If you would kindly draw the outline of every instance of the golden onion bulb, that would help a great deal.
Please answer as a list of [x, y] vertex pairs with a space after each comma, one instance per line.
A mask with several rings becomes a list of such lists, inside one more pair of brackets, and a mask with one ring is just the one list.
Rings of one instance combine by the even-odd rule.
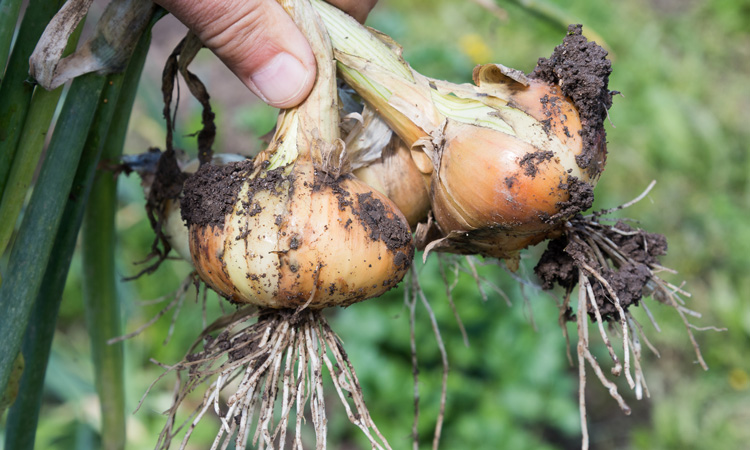
[[[494, 129], [449, 120], [443, 130], [443, 140], [438, 167], [433, 173], [430, 185], [433, 212], [437, 223], [445, 235], [452, 235], [453, 251], [507, 258], [515, 251], [539, 242], [556, 233], [561, 222], [572, 214], [590, 207], [593, 197], [592, 189], [600, 172], [583, 169], [576, 161], [583, 151], [580, 133], [581, 122], [577, 111], [570, 100], [561, 95], [558, 87], [537, 82], [528, 89], [517, 89], [518, 94], [511, 97], [515, 107], [525, 112], [540, 124], [529, 128], [527, 136], [511, 135]], [[534, 132], [548, 143], [543, 147], [534, 143]]]
[[416, 166], [412, 158], [410, 150], [402, 140], [394, 135], [389, 143], [383, 150], [380, 158], [363, 167], [354, 170], [352, 174], [388, 197], [404, 215], [412, 229], [421, 221], [425, 219], [430, 209], [430, 200], [423, 175]]
[[182, 210], [190, 231], [190, 250], [195, 268], [205, 282], [232, 302], [275, 308], [295, 308], [305, 304], [314, 309], [335, 306], [345, 306], [379, 295], [393, 287], [402, 279], [412, 260], [413, 250], [409, 228], [405, 218], [386, 197], [350, 175], [334, 178], [315, 169], [309, 159], [299, 159], [289, 166], [257, 172], [251, 161], [221, 167], [205, 166], [186, 182]]
[[427, 77], [415, 71], [404, 61], [400, 47], [388, 37], [369, 30], [325, 2], [314, 2], [314, 6], [328, 27], [341, 78], [357, 92], [410, 147], [415, 164], [423, 174], [430, 175], [429, 188], [438, 234], [432, 229], [418, 233], [418, 244], [427, 250], [512, 258], [524, 247], [555, 235], [570, 217], [589, 208], [593, 201], [593, 187], [604, 167], [606, 156], [606, 137], [603, 124], [614, 93], [607, 88], [611, 65], [606, 51], [583, 36], [581, 26], [570, 26], [567, 35], [549, 58], [541, 58], [530, 76], [496, 63], [477, 66], [472, 73], [474, 84], [457, 84]]

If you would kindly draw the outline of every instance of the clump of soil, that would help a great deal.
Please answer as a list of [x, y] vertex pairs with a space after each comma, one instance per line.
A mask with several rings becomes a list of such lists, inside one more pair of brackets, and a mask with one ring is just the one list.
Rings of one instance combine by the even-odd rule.
[[560, 86], [563, 93], [573, 101], [579, 112], [582, 126], [583, 150], [577, 157], [578, 166], [595, 176], [603, 170], [606, 157], [606, 134], [603, 124], [607, 116], [607, 111], [612, 105], [612, 93], [608, 88], [609, 76], [611, 72], [611, 62], [606, 59], [607, 51], [594, 42], [589, 42], [582, 34], [582, 25], [569, 25], [567, 34], [561, 45], [557, 46], [549, 58], [540, 58], [530, 77], [542, 80], [550, 84]]
[[653, 264], [658, 263], [658, 256], [666, 255], [668, 248], [667, 240], [665, 236], [657, 233], [649, 233], [643, 230], [635, 229], [623, 221], [619, 221], [616, 225], [607, 231], [606, 236], [619, 247], [621, 251], [629, 256], [637, 262], [645, 264]]
[[583, 211], [587, 210], [592, 206], [594, 199], [593, 187], [592, 185], [573, 176], [569, 176], [565, 182], [559, 185], [559, 189], [568, 192], [569, 196], [568, 200], [563, 202], [558, 202], [556, 205], [558, 212], [550, 217], [545, 219], [546, 223], [554, 224], [567, 219]]
[[534, 270], [542, 283], [542, 288], [545, 290], [553, 289], [556, 284], [566, 289], [571, 289], [576, 285], [578, 278], [578, 269], [573, 258], [565, 251], [569, 243], [566, 236], [563, 237], [549, 241], [547, 249], [542, 255]]
[[220, 166], [210, 164], [205, 164], [200, 167], [197, 172], [185, 181], [183, 189], [183, 197], [181, 201], [181, 215], [188, 225], [209, 226], [223, 228], [225, 219], [232, 212], [242, 185], [253, 167], [253, 161], [249, 160]]
[[356, 195], [359, 207], [353, 211], [355, 215], [359, 217], [366, 229], [370, 231], [370, 238], [374, 240], [379, 240], [385, 243], [388, 249], [393, 250], [401, 248], [409, 244], [412, 238], [408, 228], [396, 216], [389, 214], [385, 206], [380, 199], [374, 198], [371, 192]]
[[[357, 194], [358, 207], [353, 209], [353, 214], [358, 217], [365, 230], [369, 231], [371, 240], [381, 240], [391, 252], [395, 252], [394, 265], [399, 269], [409, 267], [413, 258], [413, 247], [408, 246], [412, 239], [409, 227], [394, 214], [390, 214], [380, 199], [373, 197], [372, 192]], [[402, 248], [409, 248], [409, 254], [403, 253]]]
[[[643, 295], [643, 289], [650, 277], [651, 272], [645, 264], [637, 263], [627, 263], [615, 270], [611, 269], [602, 269], [600, 273], [603, 277], [616, 293], [621, 305], [625, 311], [631, 306], [637, 306]], [[608, 320], [615, 320], [620, 319], [614, 304], [614, 300], [608, 290], [597, 280], [591, 279], [594, 296], [597, 302], [597, 306], [603, 319]], [[589, 314], [594, 318], [594, 313], [589, 310]]]
[[533, 178], [537, 175], [538, 171], [537, 165], [543, 162], [551, 160], [554, 156], [554, 152], [550, 151], [540, 151], [535, 152], [526, 154], [519, 163], [519, 166], [524, 169], [524, 174], [532, 178]]
[[[664, 236], [635, 229], [621, 221], [611, 227], [601, 227], [598, 231], [601, 237], [615, 245], [614, 249], [621, 257], [615, 260], [611, 254], [597, 247], [596, 252], [587, 239], [581, 239], [582, 232], [576, 233], [576, 225], [581, 225], [586, 220], [580, 215], [573, 219], [573, 231], [568, 230], [565, 235], [551, 241], [534, 270], [541, 282], [543, 289], [552, 289], [556, 284], [569, 291], [577, 284], [582, 264], [593, 267], [615, 292], [624, 311], [633, 305], [637, 306], [643, 295], [644, 288], [652, 277], [650, 266], [658, 263], [658, 257], [667, 253], [667, 243]], [[614, 299], [608, 289], [594, 276], [589, 276], [597, 306], [604, 320], [620, 320], [614, 304]], [[588, 304], [588, 313], [593, 317], [594, 311], [592, 306]]]

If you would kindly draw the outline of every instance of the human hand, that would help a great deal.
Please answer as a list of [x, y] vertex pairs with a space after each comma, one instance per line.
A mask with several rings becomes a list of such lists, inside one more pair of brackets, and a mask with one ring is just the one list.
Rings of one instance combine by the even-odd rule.
[[[154, 0], [169, 11], [192, 30], [204, 44], [216, 54], [224, 63], [248, 88], [269, 105], [279, 108], [286, 108], [295, 106], [305, 99], [311, 90], [314, 83], [316, 70], [315, 58], [306, 39], [280, 5], [274, 0]], [[378, 0], [326, 0], [332, 4], [347, 12], [362, 23]]]

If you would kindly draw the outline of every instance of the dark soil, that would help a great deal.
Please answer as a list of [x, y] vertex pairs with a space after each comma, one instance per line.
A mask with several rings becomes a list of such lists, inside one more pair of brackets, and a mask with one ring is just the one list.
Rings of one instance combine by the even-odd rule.
[[411, 241], [411, 233], [401, 220], [391, 212], [390, 214], [381, 200], [373, 197], [372, 193], [357, 194], [359, 207], [353, 211], [355, 215], [359, 217], [365, 229], [369, 230], [371, 239], [375, 240], [379, 240], [385, 243], [387, 248], [391, 250], [396, 250], [408, 245]]
[[547, 249], [542, 255], [534, 270], [537, 275], [541, 280], [543, 289], [548, 290], [553, 289], [556, 284], [566, 289], [572, 289], [576, 284], [578, 280], [578, 269], [573, 258], [565, 251], [569, 243], [566, 237], [563, 237], [549, 241]]
[[315, 169], [315, 180], [313, 188], [313, 192], [319, 191], [326, 187], [331, 189], [338, 200], [340, 211], [344, 211], [351, 203], [350, 193], [341, 186], [341, 181], [349, 178], [349, 175], [345, 175], [337, 177], [330, 176], [327, 172]]
[[[352, 208], [353, 215], [358, 218], [362, 227], [369, 232], [370, 238], [374, 241], [382, 241], [390, 251], [397, 251], [408, 245], [412, 239], [409, 227], [387, 208], [380, 199], [373, 197], [372, 192], [357, 194], [357, 201], [353, 202], [351, 195], [341, 184], [343, 180], [350, 179], [351, 175], [344, 175], [337, 177], [332, 177], [326, 173], [316, 170], [314, 191], [329, 187], [338, 198], [339, 209], [343, 211], [348, 207]], [[412, 255], [404, 255], [396, 254], [397, 266], [404, 265], [399, 263], [410, 263]], [[347, 226], [352, 222], [348, 221]]]
[[558, 202], [556, 205], [558, 212], [548, 218], [544, 218], [545, 222], [552, 224], [558, 223], [559, 221], [568, 219], [576, 214], [586, 210], [592, 206], [594, 199], [593, 188], [591, 184], [585, 182], [574, 176], [569, 176], [565, 183], [559, 184], [559, 189], [563, 191], [567, 191], [569, 195], [569, 199], [564, 202]]
[[[529, 153], [524, 156], [519, 163], [519, 166], [524, 169], [524, 174], [532, 178], [534, 178], [538, 172], [537, 165], [543, 162], [548, 161], [554, 157], [554, 152], [550, 151], [544, 151], [540, 150], [533, 153]], [[507, 184], [507, 178], [506, 181]]]
[[213, 226], [223, 228], [226, 217], [232, 212], [242, 185], [252, 170], [254, 163], [250, 160], [219, 166], [211, 164], [203, 164], [197, 172], [185, 181], [183, 191], [183, 197], [181, 201], [181, 211], [182, 217], [189, 226], [194, 224], [202, 227], [207, 226]]
[[606, 134], [603, 125], [612, 102], [612, 93], [608, 88], [608, 82], [611, 71], [611, 62], [606, 59], [607, 51], [594, 42], [589, 42], [582, 34], [582, 25], [569, 25], [567, 34], [562, 44], [556, 47], [549, 58], [540, 58], [535, 69], [530, 76], [561, 87], [563, 93], [573, 101], [580, 114], [582, 125], [583, 151], [577, 158], [577, 165], [594, 176], [603, 170], [606, 156]]
[[[607, 266], [602, 266], [587, 243], [584, 234], [577, 225], [581, 225], [587, 220], [580, 216], [572, 220], [574, 227], [567, 234], [549, 242], [548, 246], [534, 270], [541, 282], [543, 289], [552, 289], [556, 284], [570, 291], [577, 284], [581, 265], [585, 263], [597, 270], [615, 291], [624, 310], [633, 305], [637, 306], [643, 294], [643, 290], [651, 276], [650, 264], [658, 264], [658, 257], [667, 253], [667, 242], [663, 235], [637, 230], [621, 221], [612, 227], [599, 227], [600, 234], [618, 246], [618, 251], [629, 260], [623, 264], [617, 266], [605, 251], [600, 252], [607, 258]], [[612, 297], [607, 289], [594, 276], [589, 277], [599, 310], [604, 320], [615, 320], [619, 319]], [[573, 233], [580, 233], [581, 239], [572, 239]], [[589, 307], [588, 312], [593, 317], [593, 308]]]
[[[609, 269], [602, 269], [600, 274], [607, 281], [611, 288], [615, 291], [624, 310], [631, 306], [637, 306], [642, 296], [643, 288], [649, 279], [651, 272], [645, 264], [639, 263], [632, 264], [628, 263], [615, 270]], [[598, 280], [590, 278], [593, 291], [597, 302], [597, 306], [603, 319], [609, 319], [610, 320], [619, 318], [613, 299], [609, 292]], [[591, 309], [588, 314], [592, 315]]]
[[666, 255], [668, 248], [667, 240], [665, 236], [657, 233], [649, 233], [642, 230], [637, 230], [632, 227], [623, 221], [619, 221], [613, 228], [608, 230], [606, 236], [619, 247], [621, 251], [629, 256], [638, 263], [651, 264], [658, 263], [658, 256]]
[[[357, 194], [358, 207], [352, 211], [359, 219], [364, 228], [370, 232], [370, 238], [375, 241], [380, 239], [390, 251], [395, 252], [394, 265], [399, 269], [409, 267], [413, 258], [413, 247], [409, 245], [412, 239], [409, 227], [394, 214], [388, 211], [381, 200], [373, 197], [371, 193]], [[403, 252], [403, 248], [408, 248], [408, 254]]]

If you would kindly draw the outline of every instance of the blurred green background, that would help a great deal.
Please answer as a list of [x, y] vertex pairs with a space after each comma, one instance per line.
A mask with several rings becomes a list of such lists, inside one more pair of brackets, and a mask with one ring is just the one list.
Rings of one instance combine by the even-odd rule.
[[[588, 382], [589, 428], [593, 448], [682, 449], [750, 448], [750, 247], [750, 19], [749, 0], [637, 0], [621, 2], [498, 0], [494, 11], [476, 2], [453, 0], [381, 0], [367, 24], [387, 33], [404, 46], [404, 57], [421, 73], [457, 82], [469, 82], [472, 66], [494, 61], [528, 72], [562, 40], [568, 22], [581, 23], [610, 50], [614, 68], [609, 88], [620, 91], [610, 112], [608, 166], [596, 190], [596, 208], [614, 207], [635, 197], [654, 179], [658, 185], [645, 200], [618, 215], [639, 219], [642, 228], [667, 235], [671, 251], [662, 262], [680, 273], [666, 278], [693, 293], [688, 306], [704, 316], [691, 319], [696, 326], [727, 327], [728, 332], [694, 331], [710, 369], [706, 373], [697, 364], [683, 324], [675, 312], [648, 299], [661, 327], [660, 334], [644, 319], [645, 330], [662, 357], [645, 352], [644, 370], [652, 398], [637, 401], [625, 383], [617, 383], [634, 413], [626, 417], [591, 373]], [[463, 273], [453, 295], [471, 345], [466, 348], [446, 296], [437, 258], [433, 255], [425, 266], [419, 265], [420, 281], [436, 313], [451, 365], [442, 449], [493, 449], [580, 448], [576, 368], [568, 365], [564, 338], [557, 323], [556, 295], [521, 286], [497, 265], [482, 266], [479, 272], [509, 295], [512, 307], [486, 284], [487, 301], [479, 295], [474, 279]], [[343, 340], [360, 378], [372, 416], [395, 448], [408, 448], [413, 414], [409, 316], [401, 287], [378, 299], [331, 313], [333, 327]], [[98, 410], [81, 302], [80, 262], [76, 256], [69, 277], [47, 377], [45, 399], [36, 444], [39, 449], [96, 449]], [[220, 151], [252, 154], [260, 149], [260, 139], [275, 123], [275, 110], [259, 103], [211, 54], [203, 52], [192, 67], [208, 86], [218, 118]], [[131, 411], [160, 370], [149, 358], [170, 364], [179, 360], [201, 326], [201, 308], [190, 291], [168, 345], [162, 345], [171, 323], [168, 316], [126, 344], [127, 388]], [[159, 78], [164, 60], [185, 30], [170, 16], [157, 24], [125, 151], [133, 154], [164, 143]], [[144, 202], [138, 179], [122, 177], [118, 217], [120, 274], [133, 275], [148, 251], [153, 236], [144, 215]], [[417, 332], [421, 403], [420, 437], [423, 447], [429, 448], [440, 399], [441, 360], [425, 309], [417, 305]], [[119, 285], [127, 331], [133, 331], [167, 304], [144, 305], [140, 302], [173, 292], [191, 269], [182, 261], [168, 261], [156, 274]], [[159, 413], [169, 406], [174, 377], [166, 377], [146, 399], [141, 411], [128, 417], [129, 450], [153, 447], [164, 420]], [[367, 443], [332, 397], [329, 411], [331, 448], [367, 448]], [[196, 103], [183, 98], [178, 117], [178, 146], [194, 152], [194, 139], [186, 136], [199, 128], [200, 111]], [[217, 424], [207, 420], [188, 448], [208, 448]], [[527, 250], [519, 276], [533, 281], [532, 268], [543, 248]], [[605, 372], [611, 366], [593, 328], [592, 338]], [[216, 296], [209, 296], [209, 317], [221, 312]]]

